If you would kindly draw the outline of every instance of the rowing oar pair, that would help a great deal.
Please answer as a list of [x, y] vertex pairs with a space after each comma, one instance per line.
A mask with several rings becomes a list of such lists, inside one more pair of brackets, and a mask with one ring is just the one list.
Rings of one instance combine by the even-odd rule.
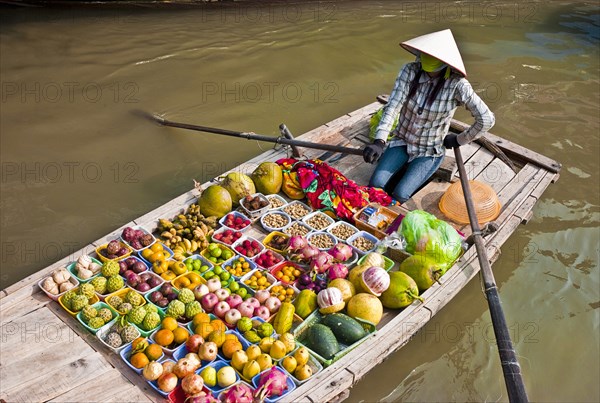
[[[458, 146], [454, 152], [472, 231], [471, 237], [474, 241], [477, 253], [489, 308], [509, 398], [510, 402], [527, 402], [528, 398], [523, 381], [521, 371], [511, 339], [491, 267], [476, 214], [468, 179], [461, 152]], [[296, 140], [288, 137], [276, 137], [255, 134], [248, 132], [240, 132], [171, 121], [157, 115], [142, 113], [146, 117], [161, 125], [204, 132], [287, 145], [294, 147], [304, 147], [327, 151], [358, 155], [362, 155], [362, 150], [354, 148]], [[280, 125], [280, 131], [285, 136], [287, 129], [284, 125]]]

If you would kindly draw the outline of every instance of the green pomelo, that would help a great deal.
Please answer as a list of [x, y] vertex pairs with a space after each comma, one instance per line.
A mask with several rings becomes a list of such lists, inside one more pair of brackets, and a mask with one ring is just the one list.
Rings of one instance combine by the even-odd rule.
[[418, 288], [421, 293], [429, 288], [442, 276], [443, 270], [433, 261], [419, 254], [411, 256], [402, 262], [399, 269], [400, 271], [405, 273], [413, 279], [417, 285]]
[[232, 210], [232, 200], [231, 196], [227, 190], [221, 186], [217, 185], [211, 185], [201, 193], [198, 202], [202, 214], [207, 217], [214, 216], [221, 218]]
[[384, 307], [392, 309], [398, 309], [403, 308], [411, 304], [416, 299], [423, 300], [418, 296], [419, 293], [417, 285], [411, 277], [405, 273], [400, 271], [398, 272], [390, 272], [390, 287], [379, 297]]
[[359, 293], [352, 297], [347, 305], [347, 312], [349, 316], [356, 319], [357, 318], [370, 322], [376, 325], [380, 322], [383, 314], [383, 309], [382, 302], [374, 295], [366, 293]]
[[221, 186], [227, 190], [231, 196], [232, 202], [235, 206], [239, 204], [239, 200], [249, 195], [256, 193], [256, 189], [254, 183], [250, 177], [244, 174], [237, 172], [232, 172], [227, 175], [221, 182]]
[[258, 166], [251, 176], [257, 191], [265, 195], [278, 193], [281, 189], [283, 178], [281, 167], [277, 163], [271, 162], [264, 162]]

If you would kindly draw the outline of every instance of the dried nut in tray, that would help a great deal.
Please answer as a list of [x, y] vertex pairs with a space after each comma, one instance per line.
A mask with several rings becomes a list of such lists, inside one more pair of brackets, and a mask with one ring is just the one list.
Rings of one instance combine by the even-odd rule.
[[273, 213], [268, 213], [263, 217], [263, 221], [268, 227], [273, 228], [282, 228], [287, 225], [289, 224], [289, 219], [285, 216], [281, 214]]
[[358, 249], [365, 252], [371, 250], [375, 247], [375, 243], [362, 236], [359, 236], [359, 237], [352, 241], [352, 245]]
[[299, 219], [310, 213], [310, 211], [306, 207], [301, 204], [297, 203], [293, 203], [283, 208], [284, 213], [285, 212], [293, 218], [295, 219]]
[[280, 199], [276, 197], [268, 197], [268, 199], [270, 203], [271, 208], [277, 209], [285, 205], [285, 203]]
[[285, 233], [289, 234], [293, 236], [294, 235], [304, 236], [310, 232], [310, 229], [304, 226], [297, 222], [293, 222], [289, 227], [285, 229]]
[[330, 221], [323, 215], [319, 214], [317, 214], [306, 220], [306, 223], [313, 228], [317, 230], [321, 230], [326, 228], [326, 227], [330, 225]]
[[309, 241], [311, 245], [312, 245], [320, 249], [330, 248], [334, 246], [334, 242], [331, 237], [325, 234], [317, 234], [312, 236], [311, 236]]
[[345, 241], [346, 240], [350, 237], [356, 233], [356, 230], [347, 225], [341, 224], [332, 228], [330, 231], [333, 235], [340, 239]]

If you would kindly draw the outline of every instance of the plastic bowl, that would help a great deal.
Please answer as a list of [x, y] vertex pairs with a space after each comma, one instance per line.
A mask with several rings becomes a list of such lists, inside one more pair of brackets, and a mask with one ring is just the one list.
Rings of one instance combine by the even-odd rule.
[[270, 204], [268, 200], [264, 194], [260, 193], [256, 193], [249, 196], [254, 197], [260, 197], [258, 198], [267, 202], [267, 206], [260, 208], [256, 210], [251, 210], [249, 206], [247, 206], [244, 199], [240, 199], [240, 206], [244, 213], [253, 220], [257, 219], [267, 211], [269, 210]]
[[[39, 288], [51, 299], [57, 302], [59, 298], [67, 292], [68, 291], [61, 292], [58, 294], [53, 294], [49, 292], [42, 287], [43, 282], [48, 278], [53, 276], [47, 276], [40, 280], [38, 283]], [[72, 283], [75, 286], [72, 288], [77, 288], [80, 284], [80, 283], [75, 276], [71, 273], [68, 281]]]
[[[226, 259], [219, 263], [217, 262], [212, 261], [211, 258], [210, 252], [208, 248], [206, 248], [200, 252], [200, 255], [214, 266], [221, 265], [229, 259]], [[222, 244], [217, 244], [220, 249], [222, 254], [224, 250], [229, 250], [231, 253], [231, 257], [230, 259], [234, 257], [237, 253], [230, 247], [226, 246]]]
[[301, 273], [305, 273], [306, 271], [302, 266], [296, 263], [288, 261], [284, 261], [274, 266], [270, 271], [270, 273], [280, 282], [286, 285], [293, 285], [296, 283], [297, 279], [293, 281], [285, 281], [281, 279], [277, 278], [277, 273], [281, 271], [284, 267], [288, 266], [292, 266], [297, 269], [301, 271]]
[[[253, 260], [261, 253], [265, 250], [265, 247], [261, 242], [254, 238], [250, 237], [246, 237], [244, 236], [237, 241], [232, 245], [232, 249], [235, 251], [233, 252], [243, 256], [248, 259]], [[246, 241], [255, 242], [258, 244], [259, 252], [255, 255], [251, 257], [249, 257], [242, 253], [236, 250], [236, 248], [244, 243]]]
[[[236, 330], [240, 337], [247, 344], [241, 343], [248, 346], [243, 349], [246, 350], [250, 345], [254, 344], [256, 345], [260, 342], [253, 343], [248, 340], [244, 337], [242, 333]], [[256, 316], [255, 316], [250, 319], [253, 321], [257, 321], [262, 323], [266, 323], [267, 321], [266, 322], [263, 318]], [[274, 330], [270, 336], [271, 337], [275, 338], [276, 334]], [[250, 381], [252, 380], [247, 380]]]
[[[72, 311], [64, 305], [63, 300], [64, 294], [59, 297], [58, 301], [62, 308], [70, 314], [71, 316], [76, 317], [79, 312], [80, 311]], [[97, 295], [94, 295], [92, 298], [88, 299], [90, 305], [93, 305], [99, 302], [99, 299]], [[78, 286], [77, 288], [73, 288], [72, 290], [77, 293], [78, 289]]]
[[235, 280], [238, 281], [246, 274], [251, 271], [257, 268], [257, 264], [252, 260], [238, 255], [233, 258], [225, 262], [221, 267], [225, 270], [227, 270], [226, 267], [230, 267], [233, 266], [238, 263], [238, 261], [242, 258], [248, 263], [249, 267], [248, 271], [240, 276], [234, 275], [230, 270], [230, 273]]
[[283, 207], [288, 204], [288, 201], [281, 196], [277, 194], [272, 194], [266, 196], [270, 203], [269, 210], [274, 210], [279, 209]]
[[[290, 377], [291, 377], [295, 384], [299, 386], [309, 381], [317, 374], [323, 370], [323, 366], [313, 355], [309, 353], [309, 359], [306, 365], [308, 365], [312, 370], [313, 375], [309, 378], [301, 381], [297, 379], [294, 375], [289, 373], [282, 365], [283, 359], [279, 361], [277, 365]], [[293, 350], [293, 351], [286, 355], [286, 357], [293, 356], [295, 352], [299, 347]]]
[[[307, 240], [309, 244], [318, 248], [321, 251], [327, 251], [337, 244], [338, 242], [337, 238], [328, 232], [321, 231], [319, 232], [314, 232], [310, 233], [307, 237]], [[317, 247], [317, 246], [312, 244], [311, 240], [318, 236], [323, 236], [327, 237], [331, 240], [332, 244], [332, 245], [325, 247]]]
[[[174, 253], [170, 248], [163, 244], [162, 245], [165, 256], [164, 260], [172, 260]], [[142, 255], [142, 252], [146, 249], [142, 249], [138, 254], [138, 258], [142, 260], [150, 269], [152, 268], [153, 264]]]
[[268, 290], [271, 286], [277, 282], [277, 280], [272, 274], [265, 270], [259, 269], [255, 269], [243, 276], [240, 280], [240, 282], [256, 292], [259, 289], [249, 286], [251, 285], [246, 284], [246, 280], [250, 279], [254, 273], [260, 272], [267, 277], [269, 283], [270, 283], [269, 287], [264, 288]]
[[[364, 255], [370, 252], [374, 251], [379, 241], [379, 239], [373, 235], [368, 232], [364, 231], [360, 231], [348, 238], [347, 242], [360, 256]], [[374, 247], [369, 250], [362, 250], [353, 245], [353, 242], [360, 237], [363, 237], [370, 241], [374, 243]]]
[[[204, 366], [198, 371], [202, 371], [207, 367], [213, 367], [217, 372], [222, 368], [230, 365], [226, 362], [222, 360], [216, 360], [209, 364], [205, 367]], [[214, 386], [207, 386], [213, 393], [213, 394], [217, 395], [223, 390], [233, 385], [229, 385], [225, 387], [221, 387], [218, 383]], [[236, 380], [234, 383], [238, 382], [240, 379], [239, 374], [234, 370], [236, 378]]]
[[[304, 217], [309, 214], [313, 211], [311, 207], [310, 207], [306, 204], [302, 202], [295, 200], [282, 207], [280, 210], [284, 212], [290, 216], [293, 220], [300, 220]], [[306, 213], [302, 215], [298, 214], [294, 214], [291, 209], [297, 205], [302, 206], [307, 211]]]
[[[234, 211], [229, 213], [223, 217], [219, 220], [219, 224], [224, 227], [235, 231], [239, 231], [243, 232], [249, 228], [250, 228], [252, 220], [249, 217], [242, 213], [237, 211]], [[243, 220], [249, 222], [242, 228], [238, 229], [227, 226], [225, 223], [226, 220], [229, 215], [233, 215], [235, 219], [236, 218], [238, 217], [243, 219]]]
[[[335, 223], [335, 220], [324, 213], [320, 211], [316, 211], [302, 218], [302, 222], [309, 226], [312, 230], [317, 231], [327, 231], [325, 230]], [[325, 226], [318, 227], [314, 225], [311, 225], [310, 221], [318, 217], [322, 218], [328, 224]]]
[[128, 251], [129, 252], [125, 254], [114, 259], [109, 259], [101, 254], [100, 251], [105, 249], [107, 247], [108, 243], [98, 246], [95, 251], [99, 259], [103, 262], [115, 261], [119, 261], [128, 257], [132, 254], [133, 250], [128, 244], [118, 239], [122, 247], [125, 247]]
[[[183, 261], [184, 264], [188, 265], [188, 262], [192, 262], [196, 260], [200, 261], [200, 268], [197, 270], [194, 269], [190, 271], [195, 271], [202, 275], [203, 273], [211, 270], [214, 268], [214, 264], [210, 261], [200, 254], [194, 254]], [[208, 266], [208, 269], [204, 271], [200, 271], [203, 266]]]
[[120, 237], [121, 241], [125, 243], [133, 249], [134, 251], [139, 253], [141, 251], [149, 247], [156, 242], [156, 239], [152, 233], [144, 228], [144, 227], [137, 225], [135, 225], [130, 227], [134, 230], [140, 230], [144, 232], [146, 234], [151, 236], [152, 238], [152, 242], [147, 246], [137, 249], [135, 248], [125, 240], [123, 239], [122, 234], [124, 232], [121, 232], [121, 236]]
[[118, 318], [118, 314], [116, 310], [107, 304], [103, 302], [97, 302], [91, 306], [98, 310], [102, 308], [107, 308], [111, 311], [112, 315], [111, 320], [107, 322], [101, 327], [96, 329], [92, 328], [84, 322], [81, 311], [78, 312], [76, 316], [79, 322], [89, 331], [93, 334], [95, 334], [103, 327], [107, 324], [114, 322], [114, 320]]
[[[125, 348], [121, 350], [119, 354], [121, 358], [132, 370], [141, 375], [143, 371], [143, 368], [139, 368], [139, 369], [135, 367], [130, 363], [129, 359], [131, 355], [132, 345], [128, 344]], [[160, 362], [164, 358], [164, 351], [160, 358], [159, 359], [155, 361]], [[149, 341], [147, 342], [150, 344], [154, 344], [153, 342]]]
[[[264, 402], [271, 403], [277, 402], [293, 391], [296, 387], [296, 385], [292, 378], [288, 376], [287, 379], [287, 390], [282, 393], [284, 394], [270, 398], [266, 398]], [[268, 369], [258, 374], [252, 379], [252, 383], [254, 388], [258, 388], [260, 377], [260, 375], [272, 369]], [[285, 375], [287, 375], [287, 371], [279, 367], [275, 366], [276, 367], [271, 367], [281, 372]]]
[[282, 230], [282, 232], [286, 235], [290, 236], [295, 235], [300, 235], [305, 237], [309, 235], [312, 231], [312, 230], [309, 226], [304, 223], [300, 221], [294, 221], [291, 223]]
[[[104, 339], [110, 333], [110, 329], [115, 325], [118, 319], [114, 319], [114, 320], [106, 324], [102, 327], [96, 332], [96, 336], [100, 341], [104, 345], [109, 349], [114, 352], [118, 354], [126, 347], [132, 343], [126, 343], [121, 346], [117, 348], [114, 348], [108, 345]], [[134, 328], [138, 334], [135, 338], [140, 337], [140, 333], [134, 325]]]
[[[244, 352], [251, 344], [236, 330], [230, 329], [225, 332], [226, 335], [229, 334], [235, 335], [238, 339], [242, 345]], [[230, 363], [231, 359], [224, 356], [222, 351], [219, 347], [218, 355], [219, 359], [223, 361], [224, 362]]]
[[[185, 342], [182, 343], [172, 348], [164, 347], [166, 346], [161, 346], [163, 350], [163, 351], [166, 355], [173, 356], [174, 352], [178, 349], [183, 345], [185, 345]], [[160, 330], [161, 330], [161, 326], [159, 324], [159, 327], [152, 331], [150, 338], [153, 342], [157, 344], [155, 338], [156, 333]], [[191, 335], [188, 328], [187, 327], [182, 325], [177, 326], [183, 329], [190, 335]]]
[[[335, 236], [340, 242], [346, 242], [347, 239], [351, 236], [359, 232], [359, 229], [352, 225], [343, 221], [337, 221], [325, 230]], [[346, 237], [336, 235], [337, 229], [340, 227], [347, 227], [350, 231], [351, 229], [352, 233], [350, 236]]]
[[[269, 270], [285, 261], [285, 257], [280, 254], [274, 251], [270, 250], [265, 250], [259, 254], [254, 260], [254, 261], [258, 266], [259, 267], [264, 269]], [[268, 251], [269, 252], [274, 256], [277, 261], [274, 264], [267, 267], [263, 266], [258, 263], [260, 260], [261, 255], [265, 255]]]
[[231, 231], [236, 234], [240, 234], [238, 239], [242, 237], [243, 233], [243, 232], [239, 230], [235, 230], [225, 226], [223, 226], [223, 227], [217, 230], [212, 234], [211, 238], [211, 242], [218, 243], [228, 247], [231, 247], [235, 241], [231, 242], [233, 243], [228, 243], [225, 241], [220, 240], [215, 237], [217, 235], [223, 234], [227, 231]]
[[[393, 267], [395, 263], [394, 261], [387, 257], [382, 255], [385, 262], [384, 267], [385, 270], [389, 272]], [[357, 263], [360, 265], [363, 263], [366, 258], [366, 255], [368, 254], [366, 254], [360, 258]]]
[[[280, 231], [288, 225], [293, 221], [291, 217], [286, 213], [282, 211], [278, 210], [272, 210], [267, 212], [261, 216], [260, 221], [262, 226], [267, 232]], [[277, 216], [282, 217], [285, 222], [282, 226], [271, 226], [266, 223], [266, 216]]]
[[192, 284], [191, 280], [190, 276], [191, 278], [195, 273], [200, 279], [198, 285], [202, 284], [206, 284], [206, 280], [203, 277], [199, 272], [196, 272], [192, 273], [188, 272], [178, 276], [170, 282], [174, 288], [181, 289], [174, 284], [178, 284], [181, 280], [181, 279], [186, 278], [190, 281], [190, 284]]

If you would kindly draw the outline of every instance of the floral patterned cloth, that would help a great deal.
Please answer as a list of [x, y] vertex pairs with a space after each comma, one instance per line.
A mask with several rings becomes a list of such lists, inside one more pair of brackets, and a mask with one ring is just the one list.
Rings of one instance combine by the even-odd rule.
[[381, 189], [358, 185], [353, 181], [347, 178], [337, 170], [321, 160], [297, 160], [293, 158], [287, 158], [276, 161], [285, 171], [297, 172], [299, 183], [305, 194], [311, 207], [316, 210], [320, 210], [332, 216], [336, 216], [347, 221], [352, 221], [353, 215], [370, 202], [375, 202], [385, 206], [396, 204], [394, 199]]

